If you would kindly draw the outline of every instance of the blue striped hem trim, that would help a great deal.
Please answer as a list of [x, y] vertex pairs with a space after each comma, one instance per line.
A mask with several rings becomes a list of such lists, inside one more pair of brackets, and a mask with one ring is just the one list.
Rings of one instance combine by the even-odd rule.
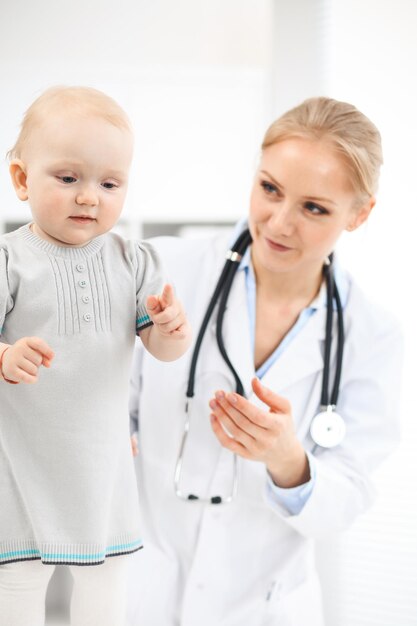
[[136, 549], [137, 548], [142, 545], [142, 541], [138, 540], [133, 542], [109, 546], [104, 551], [93, 554], [86, 554], [54, 553], [46, 553], [42, 554], [39, 550], [35, 549], [21, 550], [0, 553], [0, 559], [6, 559], [18, 557], [32, 557], [46, 559], [50, 560], [54, 559], [85, 560], [83, 561], [96, 560], [101, 560], [115, 552], [122, 552]]
[[24, 550], [1, 553], [0, 554], [0, 559], [7, 558], [11, 558], [17, 556], [40, 556], [40, 552], [38, 550], [32, 549], [34, 550]]

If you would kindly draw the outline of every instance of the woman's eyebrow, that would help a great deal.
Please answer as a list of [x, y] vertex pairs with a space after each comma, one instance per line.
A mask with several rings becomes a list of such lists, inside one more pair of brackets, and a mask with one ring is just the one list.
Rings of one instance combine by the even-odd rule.
[[306, 199], [317, 202], [324, 202], [322, 203], [335, 205], [337, 204], [333, 201], [327, 198], [311, 196], [305, 196]]
[[[336, 203], [328, 198], [312, 196], [308, 195], [309, 196], [304, 196], [304, 198], [310, 200], [318, 202], [323, 202], [323, 203], [335, 205]], [[260, 170], [260, 173], [265, 174], [279, 189], [283, 190], [285, 189], [268, 171], [264, 170]]]
[[280, 188], [280, 189], [284, 189], [284, 187], [279, 183], [274, 178], [270, 173], [265, 170], [260, 170], [260, 172], [264, 174], [272, 180], [276, 186]]

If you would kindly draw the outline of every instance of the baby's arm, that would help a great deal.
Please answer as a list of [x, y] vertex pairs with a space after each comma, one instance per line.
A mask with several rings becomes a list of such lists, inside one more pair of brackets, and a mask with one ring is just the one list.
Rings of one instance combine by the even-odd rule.
[[37, 337], [25, 337], [20, 339], [11, 345], [0, 343], [0, 380], [5, 380], [6, 382], [17, 383], [22, 382], [32, 384], [38, 382], [38, 371], [40, 366], [50, 367], [54, 354], [51, 348], [47, 345], [45, 341]]
[[148, 296], [146, 303], [147, 311], [153, 323], [153, 325], [140, 331], [140, 337], [146, 349], [156, 358], [163, 361], [171, 361], [176, 359], [183, 355], [188, 348], [191, 342], [191, 329], [181, 304], [175, 296], [171, 285], [165, 285], [161, 296]]

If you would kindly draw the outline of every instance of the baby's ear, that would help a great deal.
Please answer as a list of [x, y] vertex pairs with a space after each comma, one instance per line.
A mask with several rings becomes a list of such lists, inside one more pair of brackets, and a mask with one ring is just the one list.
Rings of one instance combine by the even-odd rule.
[[26, 168], [23, 162], [19, 159], [13, 159], [10, 163], [9, 170], [13, 185], [17, 194], [18, 198], [24, 201], [28, 199], [27, 180]]

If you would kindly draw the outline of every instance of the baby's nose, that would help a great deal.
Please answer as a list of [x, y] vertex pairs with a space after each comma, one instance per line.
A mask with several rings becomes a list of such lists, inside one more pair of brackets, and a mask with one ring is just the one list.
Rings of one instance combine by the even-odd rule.
[[85, 186], [80, 190], [79, 190], [77, 194], [76, 199], [77, 204], [81, 205], [96, 206], [98, 203], [98, 195], [95, 189], [91, 186]]

